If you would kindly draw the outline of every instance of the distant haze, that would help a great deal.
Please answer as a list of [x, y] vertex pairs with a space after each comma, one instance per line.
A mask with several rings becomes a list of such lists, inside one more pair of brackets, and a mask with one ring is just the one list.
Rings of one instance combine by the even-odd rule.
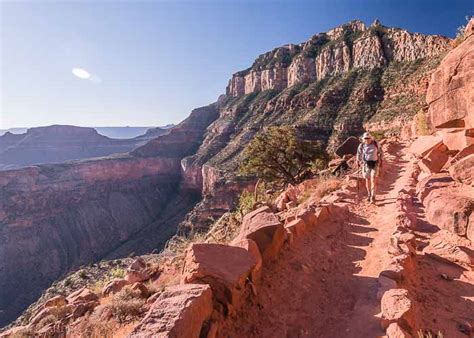
[[[122, 139], [133, 138], [145, 134], [147, 130], [151, 128], [155, 128], [153, 125], [148, 127], [92, 127], [100, 134], [111, 138]], [[28, 128], [11, 128], [9, 129], [0, 129], [0, 136], [1, 136], [8, 132], [15, 134], [22, 134], [27, 132]], [[168, 125], [159, 127], [164, 129], [172, 127], [174, 125]]]

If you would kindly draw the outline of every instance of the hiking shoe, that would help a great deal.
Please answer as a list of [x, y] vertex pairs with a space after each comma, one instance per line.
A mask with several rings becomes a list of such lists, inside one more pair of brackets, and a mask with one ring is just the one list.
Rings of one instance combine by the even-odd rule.
[[375, 196], [371, 196], [369, 202], [371, 203], [369, 204], [374, 204], [376, 200], [375, 201]]
[[367, 201], [370, 202], [372, 197], [370, 196], [372, 195], [368, 195], [367, 197]]

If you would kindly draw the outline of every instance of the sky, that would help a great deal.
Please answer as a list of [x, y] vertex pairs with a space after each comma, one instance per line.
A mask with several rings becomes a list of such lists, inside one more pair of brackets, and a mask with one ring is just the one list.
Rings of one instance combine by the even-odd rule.
[[214, 102], [222, 94], [232, 73], [249, 67], [258, 55], [284, 44], [303, 42], [318, 32], [323, 32], [354, 19], [361, 19], [368, 25], [377, 17], [384, 25], [400, 27], [415, 32], [453, 37], [458, 26], [466, 23], [465, 16], [474, 14], [474, 0], [392, 1], [384, 0], [258, 1], [45, 1], [0, 0], [0, 129], [65, 124], [84, 126], [156, 126], [181, 122], [194, 108]]

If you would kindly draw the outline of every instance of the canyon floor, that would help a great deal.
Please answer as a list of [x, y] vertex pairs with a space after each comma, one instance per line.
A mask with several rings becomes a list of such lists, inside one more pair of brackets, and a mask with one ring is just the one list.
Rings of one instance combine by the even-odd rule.
[[[388, 155], [384, 170], [379, 180], [378, 195], [376, 205], [369, 205], [365, 198], [365, 188], [361, 185], [361, 199], [358, 204], [355, 194], [344, 201], [349, 205], [349, 214], [337, 219], [332, 219], [298, 239], [299, 243], [283, 250], [280, 257], [266, 268], [258, 294], [250, 306], [228, 323], [225, 332], [231, 337], [381, 337], [385, 334], [380, 325], [380, 299], [378, 277], [390, 260], [387, 250], [396, 222], [396, 201], [398, 191], [407, 186], [409, 158], [405, 144], [397, 144]], [[422, 326], [435, 334], [440, 330], [446, 333], [444, 337], [467, 337], [462, 331], [472, 324], [474, 311], [474, 277], [464, 273], [460, 268], [434, 259], [417, 252], [417, 269], [413, 278], [406, 282], [416, 298], [416, 306], [422, 317]], [[420, 250], [424, 242], [435, 228], [425, 222], [422, 208], [418, 207], [417, 217], [422, 225], [417, 232], [417, 245]]]

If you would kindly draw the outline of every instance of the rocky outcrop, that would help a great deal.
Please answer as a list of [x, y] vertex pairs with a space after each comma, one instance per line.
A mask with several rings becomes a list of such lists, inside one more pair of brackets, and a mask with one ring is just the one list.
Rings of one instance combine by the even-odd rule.
[[98, 134], [94, 128], [89, 128], [60, 125], [52, 125], [54, 126], [31, 128], [25, 133], [16, 135], [8, 133], [0, 137], [0, 170], [12, 169], [34, 164], [61, 162], [69, 160], [81, 159], [105, 156], [116, 153], [123, 153], [128, 152], [154, 138], [167, 132], [165, 129], [157, 128], [146, 133], [145, 135], [130, 139], [114, 139]]
[[283, 89], [301, 83], [307, 83], [330, 76], [347, 72], [353, 68], [360, 68], [371, 69], [381, 67], [393, 61], [403, 62], [432, 57], [441, 54], [449, 49], [449, 39], [439, 36], [429, 36], [416, 33], [411, 33], [405, 30], [382, 26], [378, 21], [367, 28], [363, 22], [357, 20], [335, 28], [326, 33], [316, 35], [306, 42], [296, 45], [283, 46], [271, 52], [261, 55], [249, 69], [234, 74], [227, 88], [227, 94], [231, 96], [241, 96], [247, 94], [271, 89], [279, 91]]
[[460, 45], [448, 53], [436, 71], [432, 74], [430, 85], [427, 93], [426, 100], [429, 106], [429, 115], [432, 126], [438, 128], [474, 128], [474, 79], [472, 70], [474, 67], [474, 35], [471, 28], [474, 24], [474, 19], [471, 20], [466, 29], [464, 40]]
[[189, 284], [168, 287], [159, 295], [142, 321], [135, 327], [130, 336], [134, 338], [155, 336], [160, 337], [202, 337], [206, 333], [204, 324], [211, 317], [212, 311], [212, 293], [209, 285]]
[[329, 48], [322, 49], [320, 54], [316, 58], [316, 79], [322, 79], [330, 75], [334, 75], [342, 73], [348, 71], [351, 65], [351, 57], [349, 48], [344, 41], [339, 42]]

